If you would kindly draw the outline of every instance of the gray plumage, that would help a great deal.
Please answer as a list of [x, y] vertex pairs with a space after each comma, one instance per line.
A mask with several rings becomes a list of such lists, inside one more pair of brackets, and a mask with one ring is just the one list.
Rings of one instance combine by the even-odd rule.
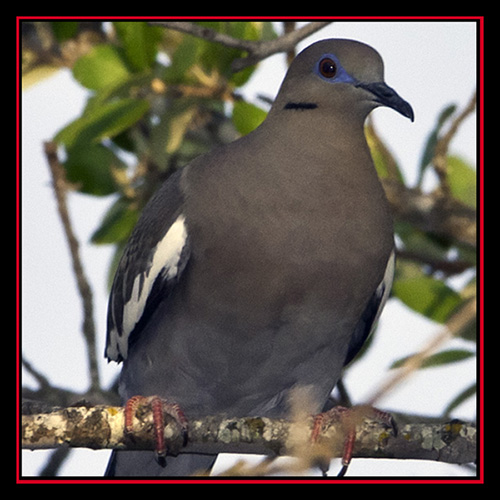
[[[362, 130], [367, 114], [377, 106], [388, 105], [413, 120], [412, 108], [383, 82], [383, 61], [374, 49], [357, 41], [331, 39], [314, 43], [295, 58], [264, 124], [245, 137], [201, 156], [170, 178], [145, 208], [118, 267], [109, 302], [107, 358], [123, 362], [120, 387], [122, 397], [157, 395], [178, 403], [188, 418], [219, 413], [234, 417], [250, 415], [285, 417], [289, 409], [289, 397], [295, 388], [307, 388], [311, 413], [320, 412], [340, 376], [343, 366], [356, 354], [377, 320], [391, 287], [394, 243], [391, 215]], [[184, 476], [210, 467], [215, 457], [192, 455], [168, 457], [165, 469], [156, 463], [153, 452], [114, 452], [108, 475]]]

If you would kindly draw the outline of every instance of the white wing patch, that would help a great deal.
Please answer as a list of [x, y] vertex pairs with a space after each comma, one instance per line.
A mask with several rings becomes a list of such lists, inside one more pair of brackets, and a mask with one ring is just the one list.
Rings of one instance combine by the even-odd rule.
[[[147, 303], [148, 297], [158, 276], [167, 281], [174, 278], [178, 275], [182, 252], [186, 244], [188, 235], [184, 215], [180, 215], [152, 251], [152, 259], [149, 267], [143, 272], [137, 275], [134, 280], [130, 299], [123, 306], [123, 322], [121, 336], [114, 328], [110, 337], [115, 341], [110, 343], [107, 354], [111, 359], [115, 359], [120, 355], [123, 359], [127, 359], [128, 349], [128, 338], [141, 318]], [[116, 346], [116, 350], [110, 346]]]
[[393, 250], [389, 258], [384, 275], [382, 282], [378, 286], [376, 293], [378, 296], [382, 291], [382, 295], [379, 307], [375, 318], [374, 319], [372, 328], [376, 325], [379, 318], [389, 297], [391, 290], [394, 277], [395, 267], [395, 250]]

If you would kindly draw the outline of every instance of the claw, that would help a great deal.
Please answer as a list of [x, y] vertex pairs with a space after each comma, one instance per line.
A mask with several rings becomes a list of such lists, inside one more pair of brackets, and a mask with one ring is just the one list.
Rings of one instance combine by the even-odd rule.
[[180, 408], [176, 403], [171, 403], [157, 396], [146, 397], [137, 395], [132, 397], [126, 402], [125, 409], [125, 431], [128, 435], [133, 433], [133, 420], [138, 408], [145, 405], [150, 405], [153, 417], [153, 425], [155, 441], [155, 452], [158, 463], [163, 467], [167, 464], [165, 458], [168, 452], [164, 437], [165, 419], [164, 417], [165, 413], [169, 415], [176, 420], [180, 427], [183, 440], [183, 447], [187, 442], [187, 420], [184, 414]]
[[337, 477], [343, 477], [346, 473], [349, 465], [352, 459], [354, 447], [356, 439], [356, 426], [360, 422], [360, 418], [372, 418], [391, 428], [394, 434], [397, 435], [397, 426], [392, 416], [388, 413], [369, 406], [360, 406], [348, 408], [337, 406], [326, 412], [321, 413], [314, 416], [313, 428], [311, 435], [311, 440], [313, 443], [317, 441], [323, 429], [330, 423], [341, 423], [345, 436], [342, 455], [342, 467]]

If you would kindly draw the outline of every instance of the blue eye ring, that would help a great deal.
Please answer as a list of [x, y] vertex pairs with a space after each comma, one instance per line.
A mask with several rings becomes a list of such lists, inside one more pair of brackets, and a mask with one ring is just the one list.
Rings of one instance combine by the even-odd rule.
[[318, 67], [319, 73], [325, 78], [329, 79], [334, 78], [337, 74], [337, 64], [332, 58], [328, 57], [323, 57], [320, 61]]
[[323, 80], [329, 83], [345, 83], [356, 84], [357, 80], [349, 75], [335, 55], [326, 53], [321, 56], [317, 61], [314, 68], [314, 72]]

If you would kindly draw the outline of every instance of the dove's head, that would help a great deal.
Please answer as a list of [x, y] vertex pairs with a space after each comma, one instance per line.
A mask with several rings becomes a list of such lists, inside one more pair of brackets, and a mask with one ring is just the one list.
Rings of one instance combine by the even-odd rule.
[[302, 51], [293, 61], [287, 73], [272, 109], [301, 110], [305, 111], [319, 109], [326, 110], [332, 113], [349, 113], [364, 120], [370, 111], [379, 106], [388, 106], [413, 121], [414, 116], [412, 107], [384, 82], [384, 67], [382, 58], [372, 47], [357, 41], [342, 39], [325, 39], [311, 45]]

